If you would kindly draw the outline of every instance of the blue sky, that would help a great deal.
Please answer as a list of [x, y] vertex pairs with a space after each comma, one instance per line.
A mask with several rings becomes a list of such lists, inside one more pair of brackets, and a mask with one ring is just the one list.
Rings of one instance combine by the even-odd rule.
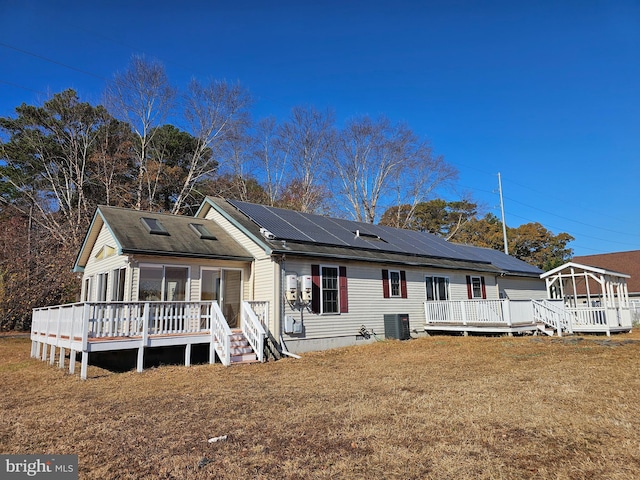
[[468, 194], [488, 211], [500, 216], [497, 173], [501, 172], [507, 225], [538, 222], [555, 233], [568, 232], [576, 238], [570, 245], [578, 255], [640, 249], [640, 1], [375, 1], [203, 1], [164, 2], [0, 0], [0, 116], [9, 116], [20, 103], [39, 104], [47, 94], [74, 87], [84, 101], [99, 104], [106, 80], [119, 70], [124, 70], [133, 54], [144, 54], [165, 63], [170, 80], [180, 88], [191, 78], [237, 80], [250, 90], [256, 101], [251, 113], [257, 118], [272, 115], [284, 119], [292, 106], [305, 104], [335, 110], [338, 123], [358, 114], [381, 115], [406, 123], [461, 173], [455, 189], [441, 195], [452, 200]]

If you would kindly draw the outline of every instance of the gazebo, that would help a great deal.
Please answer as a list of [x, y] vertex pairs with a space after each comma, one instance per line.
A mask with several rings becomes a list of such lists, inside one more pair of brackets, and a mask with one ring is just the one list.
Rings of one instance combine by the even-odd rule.
[[569, 332], [602, 332], [608, 335], [612, 332], [630, 331], [632, 327], [628, 289], [626, 281], [630, 276], [626, 274], [612, 271], [601, 268], [570, 262], [542, 274], [541, 278], [545, 280], [549, 299], [563, 300], [567, 314]]

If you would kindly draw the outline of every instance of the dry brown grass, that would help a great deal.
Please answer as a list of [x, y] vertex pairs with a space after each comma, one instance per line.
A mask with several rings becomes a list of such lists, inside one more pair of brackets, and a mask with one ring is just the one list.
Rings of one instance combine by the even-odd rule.
[[[0, 337], [0, 453], [79, 454], [80, 478], [95, 479], [123, 478], [283, 478], [450, 479], [467, 478], [637, 479], [640, 469], [640, 335], [635, 333], [611, 337], [560, 338], [459, 337], [437, 336], [404, 342], [393, 341], [303, 355], [302, 359], [230, 368], [214, 365], [160, 367], [141, 372], [113, 373], [90, 366], [88, 382], [30, 357], [28, 339]], [[209, 438], [227, 434], [227, 441], [208, 443]]]

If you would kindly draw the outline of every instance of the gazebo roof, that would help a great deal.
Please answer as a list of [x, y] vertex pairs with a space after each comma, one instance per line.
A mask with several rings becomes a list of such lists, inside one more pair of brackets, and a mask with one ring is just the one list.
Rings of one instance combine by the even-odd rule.
[[579, 270], [581, 274], [587, 272], [602, 275], [606, 275], [614, 277], [630, 278], [630, 275], [623, 273], [605, 269], [603, 268], [586, 265], [581, 264], [573, 262], [569, 262], [565, 264], [555, 268], [540, 275], [540, 279], [545, 279], [561, 272], [564, 270], [574, 269], [575, 270]]

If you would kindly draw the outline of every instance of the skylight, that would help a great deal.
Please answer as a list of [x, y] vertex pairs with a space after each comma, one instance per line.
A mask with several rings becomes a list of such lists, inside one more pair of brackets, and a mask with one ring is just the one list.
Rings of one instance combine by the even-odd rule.
[[206, 227], [202, 224], [190, 223], [190, 227], [198, 234], [201, 239], [212, 240], [217, 240], [217, 239], [214, 235], [210, 233]]
[[158, 219], [147, 217], [142, 217], [141, 220], [142, 224], [146, 227], [149, 233], [157, 235], [170, 235], [166, 229]]

